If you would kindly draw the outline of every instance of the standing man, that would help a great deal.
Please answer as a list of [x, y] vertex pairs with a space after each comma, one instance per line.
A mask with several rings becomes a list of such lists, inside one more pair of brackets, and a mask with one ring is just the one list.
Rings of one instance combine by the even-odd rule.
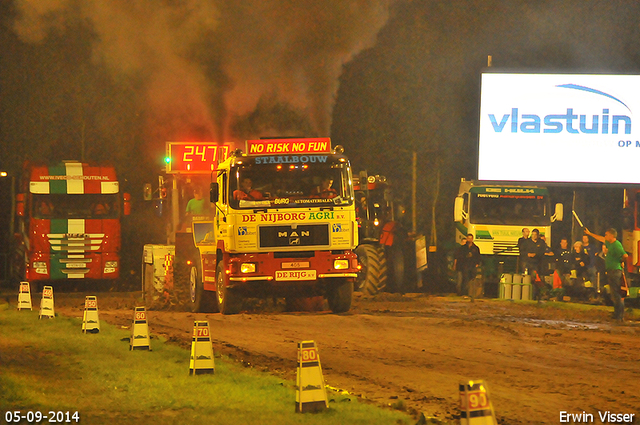
[[621, 243], [617, 239], [617, 231], [611, 228], [606, 231], [604, 236], [597, 235], [584, 228], [584, 233], [603, 243], [604, 243], [605, 261], [606, 275], [610, 290], [610, 296], [614, 306], [614, 312], [613, 319], [621, 323], [623, 321], [624, 313], [624, 301], [621, 296], [622, 263], [626, 260], [628, 256], [624, 250]]
[[469, 291], [468, 284], [471, 279], [475, 278], [476, 268], [479, 267], [481, 260], [479, 248], [473, 241], [474, 239], [473, 235], [469, 233], [466, 238], [466, 242], [460, 246], [454, 260], [454, 264], [453, 268], [461, 275], [461, 280], [459, 279], [460, 286], [457, 288], [459, 295], [468, 295]]
[[600, 250], [596, 243], [590, 243], [589, 236], [585, 234], [582, 238], [582, 247], [583, 251], [587, 253], [589, 257], [589, 261], [587, 269], [587, 279], [592, 283], [590, 284], [595, 285], [597, 281], [596, 274], [596, 259], [597, 255]]
[[532, 275], [532, 279], [536, 279], [537, 275], [542, 271], [541, 262], [546, 252], [547, 248], [545, 241], [540, 238], [538, 229], [533, 229], [531, 232], [531, 237], [523, 243], [523, 249], [526, 255], [523, 267], [528, 270], [528, 274]]
[[524, 271], [526, 260], [526, 252], [524, 252], [523, 247], [525, 243], [529, 238], [530, 230], [527, 228], [522, 228], [522, 237], [518, 238], [517, 244], [519, 252], [519, 266], [518, 268], [520, 272]]

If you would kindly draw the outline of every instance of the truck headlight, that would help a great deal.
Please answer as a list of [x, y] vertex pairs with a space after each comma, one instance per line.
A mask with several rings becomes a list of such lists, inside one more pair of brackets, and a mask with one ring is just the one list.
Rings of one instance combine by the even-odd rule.
[[255, 273], [256, 269], [256, 264], [254, 263], [242, 263], [240, 267], [241, 274], [242, 273]]
[[339, 270], [348, 269], [349, 267], [349, 260], [345, 259], [341, 259], [337, 260], [334, 260], [334, 269]]
[[104, 264], [104, 268], [103, 273], [112, 273], [116, 272], [118, 266], [118, 262], [116, 261], [106, 261]]
[[47, 263], [38, 261], [39, 262], [33, 262], [33, 268], [35, 271], [35, 273], [42, 274], [47, 274]]

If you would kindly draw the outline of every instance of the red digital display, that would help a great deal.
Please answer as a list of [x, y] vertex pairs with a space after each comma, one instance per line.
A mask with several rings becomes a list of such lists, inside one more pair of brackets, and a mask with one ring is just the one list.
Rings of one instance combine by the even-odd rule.
[[227, 159], [231, 149], [230, 145], [222, 145], [215, 143], [199, 143], [167, 142], [167, 156], [166, 173], [196, 174], [207, 174], [217, 169], [218, 163]]

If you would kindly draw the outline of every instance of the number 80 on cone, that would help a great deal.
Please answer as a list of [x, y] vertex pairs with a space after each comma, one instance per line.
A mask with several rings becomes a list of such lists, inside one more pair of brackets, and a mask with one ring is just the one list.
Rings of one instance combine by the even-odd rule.
[[318, 359], [317, 350], [314, 348], [308, 348], [304, 349], [300, 349], [300, 360], [304, 362], [311, 361], [317, 361]]

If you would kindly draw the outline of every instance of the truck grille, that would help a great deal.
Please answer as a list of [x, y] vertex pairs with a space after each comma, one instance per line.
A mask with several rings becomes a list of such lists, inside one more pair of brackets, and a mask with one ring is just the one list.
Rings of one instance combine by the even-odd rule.
[[307, 246], [329, 246], [329, 227], [326, 223], [317, 225], [300, 225], [278, 226], [261, 226], [259, 229], [259, 245], [262, 248], [275, 247], [295, 247], [295, 248]]
[[57, 251], [78, 252], [76, 253], [91, 251], [98, 251], [101, 245], [105, 235], [103, 234], [89, 234], [73, 235], [73, 236], [62, 234], [48, 234], [50, 244], [52, 251]]
[[518, 255], [519, 251], [517, 246], [517, 242], [507, 242], [504, 241], [500, 242], [494, 242], [493, 247], [493, 253], [501, 255]]

